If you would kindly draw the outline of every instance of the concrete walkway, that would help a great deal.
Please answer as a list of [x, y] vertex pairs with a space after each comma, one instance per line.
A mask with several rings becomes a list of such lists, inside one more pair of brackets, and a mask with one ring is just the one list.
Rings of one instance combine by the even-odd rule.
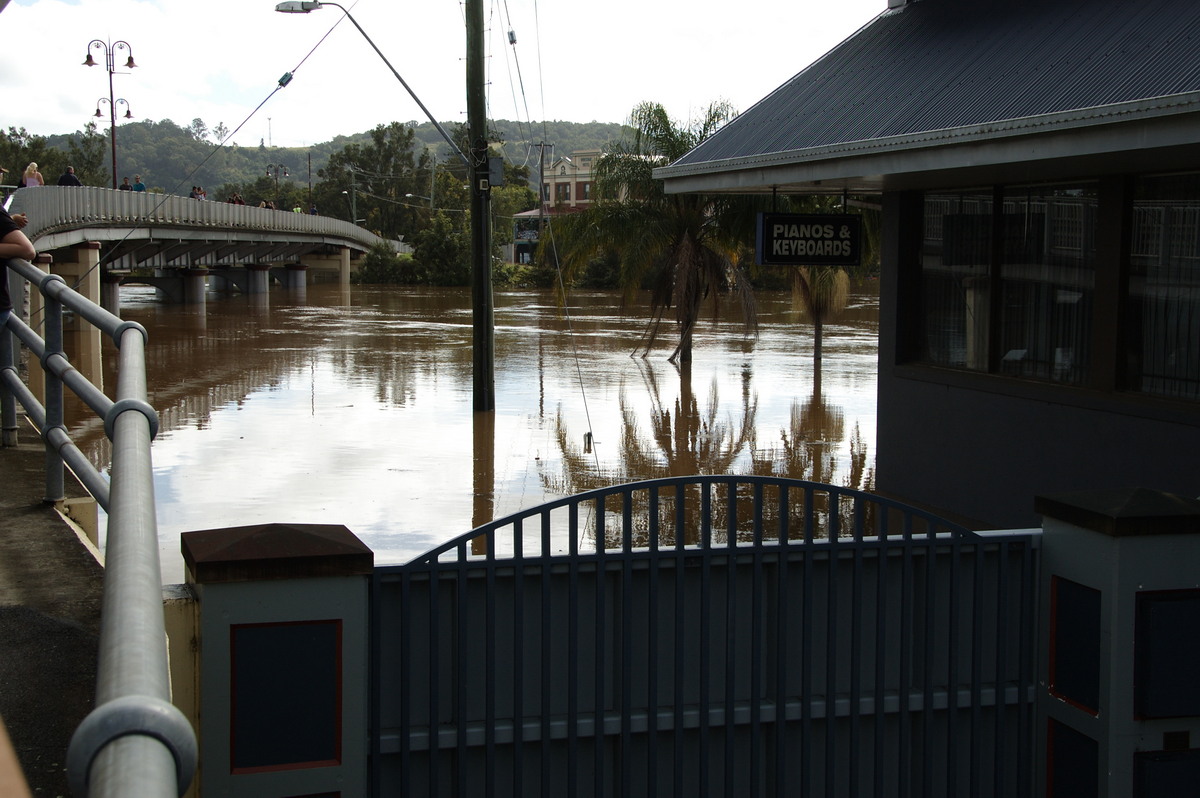
[[[103, 575], [103, 570], [54, 508], [44, 503], [44, 449], [32, 431], [22, 427], [20, 446], [0, 449], [0, 713], [33, 796], [68, 796], [65, 757], [71, 734], [93, 706]], [[67, 472], [68, 495], [82, 495]]]

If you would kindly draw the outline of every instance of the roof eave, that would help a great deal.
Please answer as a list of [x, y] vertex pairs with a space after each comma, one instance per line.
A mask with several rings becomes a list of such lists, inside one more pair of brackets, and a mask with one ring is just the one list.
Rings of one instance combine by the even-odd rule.
[[840, 143], [827, 146], [696, 163], [670, 165], [653, 170], [656, 178], [664, 180], [667, 193], [717, 192], [756, 193], [787, 185], [788, 190], [879, 192], [892, 176], [1055, 159], [1197, 143], [1200, 139], [1200, 91], [1129, 102], [898, 136]]

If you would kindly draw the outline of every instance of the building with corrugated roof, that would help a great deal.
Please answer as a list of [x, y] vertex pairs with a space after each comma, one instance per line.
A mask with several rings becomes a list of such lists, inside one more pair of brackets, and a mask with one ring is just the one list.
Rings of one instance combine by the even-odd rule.
[[877, 485], [881, 491], [989, 526], [1032, 526], [1034, 495], [1091, 488], [1141, 486], [1200, 496], [1200, 56], [1200, 4], [1188, 0], [882, 0], [880, 15], [674, 164], [656, 171], [671, 192], [868, 194], [881, 196], [884, 217], [878, 412]]

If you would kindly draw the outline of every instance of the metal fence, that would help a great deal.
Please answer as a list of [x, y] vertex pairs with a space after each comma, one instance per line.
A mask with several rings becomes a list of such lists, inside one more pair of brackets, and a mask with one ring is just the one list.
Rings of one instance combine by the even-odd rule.
[[[182, 795], [194, 774], [197, 752], [194, 731], [170, 699], [150, 447], [158, 419], [146, 399], [145, 330], [135, 323], [126, 322], [72, 291], [59, 275], [49, 275], [24, 260], [7, 260], [8, 269], [31, 283], [44, 296], [43, 338], [13, 313], [0, 334], [0, 411], [5, 446], [16, 444], [18, 400], [41, 435], [47, 450], [47, 499], [63, 498], [64, 461], [108, 513], [104, 592], [98, 662], [96, 708], [74, 733], [66, 761], [74, 796], [146, 796], [151, 798]], [[65, 307], [112, 338], [120, 350], [115, 402], [74, 369], [63, 352], [63, 311]], [[70, 440], [63, 425], [64, 386], [72, 391], [103, 420], [112, 445], [111, 478], [106, 480]], [[16, 336], [40, 362], [45, 373], [45, 405], [41, 404], [20, 378]]]
[[880, 497], [840, 488], [775, 478], [712, 476], [656, 480], [598, 490], [561, 500], [485, 525], [404, 566], [377, 568], [373, 591], [374, 793], [379, 795], [478, 796], [1023, 796], [1031, 793], [1037, 532], [982, 536]]

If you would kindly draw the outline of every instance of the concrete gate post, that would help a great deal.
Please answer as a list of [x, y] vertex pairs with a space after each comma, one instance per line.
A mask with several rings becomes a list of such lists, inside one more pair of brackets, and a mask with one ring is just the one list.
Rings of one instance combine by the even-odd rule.
[[1200, 592], [1200, 501], [1149, 490], [1127, 489], [1038, 497], [1035, 510], [1044, 516], [1040, 594], [1039, 686], [1037, 722], [1039, 795], [1051, 798], [1165, 798], [1193, 793], [1200, 782]]
[[369, 679], [369, 590], [374, 554], [344, 526], [312, 524], [270, 524], [183, 533], [182, 544], [188, 582], [193, 584], [199, 607], [200, 717], [200, 794], [245, 798], [265, 798], [291, 796], [360, 796], [368, 794]]

